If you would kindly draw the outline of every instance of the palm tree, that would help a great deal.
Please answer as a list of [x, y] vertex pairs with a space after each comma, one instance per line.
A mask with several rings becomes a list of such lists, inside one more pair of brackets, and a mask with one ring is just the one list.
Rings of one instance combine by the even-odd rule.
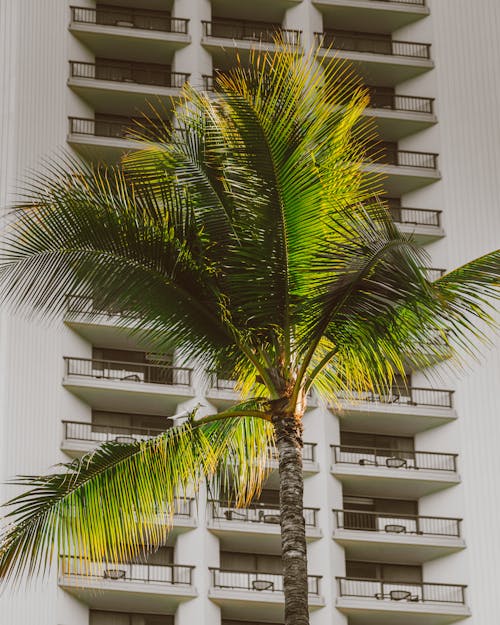
[[230, 409], [200, 418], [194, 411], [185, 423], [169, 429], [156, 438], [128, 444], [110, 443], [46, 476], [17, 478], [26, 490], [9, 502], [8, 525], [3, 533], [0, 554], [0, 576], [11, 582], [49, 570], [55, 553], [76, 554], [82, 562], [124, 560], [163, 543], [169, 527], [155, 522], [159, 507], [171, 518], [176, 497], [205, 481], [231, 494], [237, 506], [245, 506], [259, 492], [266, 475], [269, 445], [276, 445], [279, 459], [280, 506], [286, 625], [305, 625], [309, 622], [305, 531], [303, 515], [302, 426], [311, 387], [326, 401], [335, 403], [342, 396], [368, 390], [385, 392], [395, 375], [442, 357], [442, 345], [470, 350], [469, 336], [482, 337], [480, 323], [491, 321], [488, 300], [497, 293], [500, 253], [491, 253], [430, 282], [425, 275], [426, 255], [409, 236], [399, 233], [383, 205], [373, 200], [380, 182], [363, 171], [363, 158], [373, 135], [362, 116], [368, 97], [344, 62], [301, 55], [283, 44], [277, 54], [255, 54], [248, 68], [239, 67], [219, 79], [219, 93], [210, 97], [186, 87], [173, 127], [167, 127], [158, 113], [155, 142], [145, 137], [140, 149], [115, 168], [92, 167], [73, 162], [56, 163], [30, 185], [25, 201], [13, 213], [3, 253], [1, 294], [18, 308], [57, 318], [63, 311], [66, 293], [99, 298], [101, 305], [131, 311], [136, 321], [134, 331], [147, 335], [159, 352], [175, 344], [177, 356], [236, 379], [244, 399]]

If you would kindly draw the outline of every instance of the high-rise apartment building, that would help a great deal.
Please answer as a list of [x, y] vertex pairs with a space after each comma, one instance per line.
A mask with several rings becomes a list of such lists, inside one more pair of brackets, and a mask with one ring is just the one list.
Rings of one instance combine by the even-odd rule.
[[[450, 268], [497, 247], [500, 228], [500, 71], [500, 2], [494, 0], [102, 0], [16, 0], [0, 0], [0, 205], [5, 208], [15, 197], [16, 184], [43, 159], [65, 148], [84, 157], [112, 161], [134, 146], [126, 131], [149, 99], [164, 106], [166, 115], [184, 80], [201, 89], [212, 90], [217, 71], [225, 71], [257, 45], [272, 50], [272, 34], [281, 30], [289, 42], [306, 47], [322, 40], [325, 53], [352, 59], [373, 93], [366, 115], [375, 119], [385, 146], [382, 161], [365, 165], [383, 170], [388, 200], [396, 223], [427, 246], [434, 267]], [[305, 420], [305, 516], [309, 549], [311, 624], [316, 625], [447, 625], [457, 621], [477, 625], [496, 622], [500, 565], [497, 398], [500, 358], [490, 350], [481, 363], [474, 362], [456, 379], [447, 369], [432, 377], [416, 370], [387, 397], [368, 395], [336, 412], [312, 397]], [[120, 311], [107, 310], [89, 320], [87, 313], [100, 303], [68, 296], [67, 316], [61, 325], [48, 326], [3, 314], [0, 321], [0, 478], [43, 472], [52, 464], [76, 457], [105, 440], [123, 440], [150, 435], [166, 424], [165, 419], [201, 401], [206, 412], [215, 410], [235, 400], [231, 381], [179, 365], [175, 353], [158, 354], [117, 327]], [[272, 474], [259, 501], [248, 510], [236, 510], [219, 501], [180, 501], [169, 542], [146, 561], [120, 563], [92, 575], [67, 558], [49, 581], [0, 598], [0, 622], [11, 625], [248, 625], [282, 622], [283, 603], [276, 482]], [[3, 485], [2, 501], [14, 492]]]

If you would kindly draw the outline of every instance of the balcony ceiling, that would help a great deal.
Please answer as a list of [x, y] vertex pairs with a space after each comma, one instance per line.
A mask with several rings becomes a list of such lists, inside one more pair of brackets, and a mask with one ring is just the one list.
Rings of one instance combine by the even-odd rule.
[[212, 0], [212, 16], [234, 19], [257, 21], [282, 22], [286, 10], [290, 8], [295, 2], [292, 0], [274, 0], [271, 2], [268, 0], [251, 0], [251, 2], [246, 2], [231, 0]]
[[334, 540], [345, 548], [346, 558], [354, 560], [367, 560], [375, 562], [387, 562], [407, 564], [422, 564], [431, 560], [452, 554], [465, 548], [465, 542], [459, 538], [454, 538], [427, 536], [397, 535], [378, 532], [370, 532], [342, 530], [334, 530]]
[[186, 587], [167, 586], [160, 584], [149, 584], [145, 583], [102, 580], [86, 580], [63, 577], [59, 584], [62, 588], [93, 609], [104, 610], [113, 610], [133, 613], [168, 614], [174, 614], [178, 605], [196, 595], [194, 588]]
[[103, 113], [136, 117], [148, 111], [148, 102], [157, 108], [164, 107], [169, 112], [172, 107], [172, 97], [179, 95], [179, 90], [173, 88], [124, 82], [101, 80], [86, 78], [71, 78], [68, 82], [74, 92], [85, 100], [93, 109]]
[[470, 615], [469, 609], [461, 604], [430, 604], [388, 601], [382, 601], [344, 597], [337, 599], [337, 607], [339, 611], [349, 616], [349, 625], [399, 625], [403, 624], [408, 625], [448, 625], [459, 621]]
[[176, 387], [158, 384], [143, 384], [130, 382], [97, 380], [90, 378], [80, 378], [74, 376], [64, 380], [63, 384], [66, 388], [84, 401], [94, 409], [106, 411], [143, 413], [154, 415], [176, 414], [178, 403], [188, 401], [193, 395], [193, 390], [189, 387]]
[[460, 482], [457, 473], [442, 471], [412, 470], [394, 470], [383, 468], [361, 467], [339, 463], [332, 466], [332, 473], [342, 482], [344, 495], [353, 496], [365, 496], [368, 492], [372, 497], [389, 498], [412, 498], [417, 499], [455, 485]]
[[120, 28], [113, 26], [74, 23], [71, 27], [72, 33], [97, 57], [156, 63], [171, 64], [175, 50], [189, 43], [189, 36], [150, 30], [143, 30], [132, 28]]
[[324, 16], [324, 25], [329, 28], [337, 28], [345, 30], [360, 31], [376, 33], [391, 33], [402, 27], [421, 19], [430, 13], [428, 8], [416, 5], [390, 3], [386, 1], [362, 0], [313, 0]]
[[375, 431], [380, 434], [411, 436], [429, 429], [443, 425], [456, 419], [456, 413], [452, 408], [397, 406], [396, 404], [384, 405], [370, 404], [361, 404], [350, 407], [346, 406], [344, 410], [332, 410], [340, 419], [341, 429], [359, 432]]

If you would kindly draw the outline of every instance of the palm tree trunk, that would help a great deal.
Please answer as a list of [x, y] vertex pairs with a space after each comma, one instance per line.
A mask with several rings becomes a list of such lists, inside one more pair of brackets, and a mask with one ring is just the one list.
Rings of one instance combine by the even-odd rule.
[[285, 603], [285, 625], [309, 625], [307, 562], [305, 524], [303, 512], [302, 430], [301, 415], [292, 416], [281, 414], [274, 414], [273, 421], [279, 458], [280, 494], [280, 513], [281, 535]]

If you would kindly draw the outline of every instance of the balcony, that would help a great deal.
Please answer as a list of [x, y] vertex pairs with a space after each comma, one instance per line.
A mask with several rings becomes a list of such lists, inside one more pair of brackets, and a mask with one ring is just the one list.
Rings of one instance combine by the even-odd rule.
[[344, 30], [358, 30], [385, 33], [394, 31], [402, 27], [426, 17], [430, 12], [426, 4], [426, 0], [313, 0], [313, 4], [322, 12], [325, 23], [333, 24], [338, 28]]
[[127, 362], [87, 358], [64, 357], [65, 369], [63, 384], [66, 388], [89, 404], [92, 408], [104, 411], [118, 412], [147, 413], [153, 415], [161, 415], [170, 414], [177, 409], [177, 404], [194, 396], [194, 391], [191, 385], [192, 370], [187, 368], [136, 362]]
[[[104, 304], [101, 298], [97, 298], [68, 294], [66, 300], [65, 324], [91, 344], [96, 345], [104, 344], [110, 347], [126, 350], [143, 350], [148, 351], [156, 349], [147, 337], [147, 333], [132, 331], [138, 328], [138, 319], [131, 311], [121, 310], [115, 305]], [[120, 147], [115, 148], [119, 154], [123, 154], [123, 144], [134, 143], [123, 139], [112, 139], [112, 133], [128, 133], [137, 119], [123, 120], [80, 120], [80, 118], [71, 118], [75, 120], [73, 127], [82, 130], [94, 131], [103, 137], [101, 147], [104, 155], [104, 142], [106, 146], [106, 156], [111, 153], [113, 142]], [[95, 139], [99, 142], [100, 138], [88, 135], [91, 141]], [[88, 126], [79, 124], [88, 121]]]
[[145, 440], [158, 436], [167, 429], [168, 425], [167, 419], [165, 419], [165, 429], [158, 429], [117, 425], [104, 425], [87, 422], [67, 421], [63, 421], [63, 439], [61, 445], [61, 449], [66, 453], [72, 457], [79, 457], [93, 450], [100, 445], [106, 442], [115, 442], [128, 443]]
[[[209, 591], [209, 598], [217, 604], [222, 605], [225, 618], [260, 620], [270, 620], [283, 621], [284, 596], [283, 591], [283, 575], [277, 573], [238, 571], [218, 569], [211, 569], [211, 587]], [[320, 593], [320, 584], [321, 576], [308, 575], [309, 605], [310, 611], [324, 606], [324, 600]]]
[[435, 210], [405, 207], [397, 206], [398, 207], [389, 206], [389, 212], [401, 231], [407, 234], [411, 234], [420, 244], [425, 244], [436, 240], [444, 236], [444, 231], [441, 225], [441, 211]]
[[189, 44], [191, 40], [188, 31], [189, 20], [171, 17], [168, 12], [136, 9], [130, 7], [108, 6], [98, 8], [78, 7], [71, 7], [71, 20], [69, 28], [73, 35], [99, 57], [109, 57], [127, 59], [138, 59], [148, 62], [164, 63], [165, 58], [170, 58], [177, 49]]
[[[223, 410], [232, 405], [241, 397], [236, 388], [236, 381], [222, 374], [215, 371], [208, 371], [208, 387], [206, 391], [206, 396], [213, 405], [219, 409]], [[318, 404], [316, 395], [310, 390], [307, 396], [307, 405], [306, 410], [316, 408]]]
[[67, 138], [68, 143], [77, 151], [85, 157], [89, 155], [95, 157], [100, 161], [111, 163], [118, 162], [125, 152], [137, 149], [138, 145], [134, 137], [134, 127], [139, 131], [138, 120], [133, 118], [121, 120], [110, 120], [73, 117], [69, 117], [69, 130]]
[[65, 556], [61, 561], [59, 577], [59, 586], [93, 609], [112, 610], [119, 610], [123, 612], [151, 612], [161, 614], [172, 614], [179, 604], [197, 596], [197, 592], [193, 585], [193, 573], [194, 567], [170, 564], [166, 565], [128, 563], [107, 564], [87, 561]]
[[434, 110], [434, 99], [430, 98], [396, 93], [394, 88], [370, 86], [369, 90], [370, 94], [370, 102], [368, 107], [365, 111], [365, 116], [374, 118], [378, 134], [384, 141], [394, 142], [430, 127], [438, 122]]
[[[227, 46], [227, 40], [233, 40], [238, 47], [242, 46], [245, 49], [252, 49], [256, 44], [273, 44], [277, 36], [281, 37], [288, 43], [294, 45], [299, 45], [300, 41], [301, 31], [288, 29], [283, 29], [280, 23], [258, 21], [238, 20], [214, 17], [212, 21], [202, 21], [203, 29], [203, 37], [202, 44], [213, 46]], [[225, 40], [221, 43], [216, 40]]]
[[403, 622], [407, 625], [447, 625], [467, 617], [471, 614], [465, 603], [465, 586], [428, 583], [413, 583], [382, 581], [370, 579], [337, 578], [338, 588], [337, 608], [349, 617], [349, 622], [355, 625], [394, 625]]
[[172, 108], [171, 98], [179, 95], [179, 90], [189, 78], [189, 74], [171, 71], [170, 65], [148, 63], [120, 60], [102, 59], [94, 63], [75, 61], [70, 61], [70, 73], [68, 84], [72, 89], [76, 93], [95, 109], [104, 113], [128, 116], [133, 116], [138, 111], [145, 110], [145, 99], [152, 98], [155, 102], [165, 106], [167, 111]]
[[371, 154], [367, 155], [367, 160], [364, 167], [367, 172], [376, 172], [381, 174], [384, 179], [384, 186], [389, 196], [399, 196], [414, 190], [428, 185], [440, 179], [440, 173], [438, 167], [438, 157], [437, 153], [403, 150], [398, 149], [397, 144], [387, 142], [375, 146]]
[[434, 65], [430, 52], [431, 44], [416, 42], [393, 40], [390, 36], [369, 32], [353, 32], [338, 30], [326, 30], [321, 33], [315, 33], [317, 42], [324, 50], [323, 54], [349, 59], [369, 84], [374, 84], [385, 87], [393, 87], [398, 84], [433, 69]]
[[372, 497], [407, 498], [411, 495], [415, 499], [457, 484], [459, 480], [456, 463], [457, 454], [399, 450], [387, 448], [373, 448], [342, 445], [332, 445], [333, 461], [331, 472], [343, 483], [344, 495], [363, 495], [368, 492]]
[[368, 392], [358, 393], [348, 400], [339, 397], [339, 406], [330, 408], [338, 415], [344, 430], [363, 432], [373, 428], [375, 418], [377, 432], [398, 435], [412, 435], [449, 422], [456, 418], [456, 414], [453, 408], [453, 390], [414, 387], [410, 386], [406, 388], [395, 388], [387, 394]]
[[[211, 500], [209, 503], [208, 525], [213, 534], [218, 535], [224, 543], [224, 548], [233, 551], [237, 551], [254, 548], [258, 541], [259, 551], [275, 551], [280, 542], [280, 519], [279, 506], [267, 503], [255, 503], [246, 508], [236, 508], [221, 501]], [[318, 524], [318, 508], [304, 508], [304, 516], [306, 532], [306, 539], [309, 541], [323, 537]]]
[[454, 518], [423, 516], [391, 513], [369, 512], [362, 510], [334, 510], [335, 526], [333, 537], [335, 541], [344, 547], [347, 560], [367, 560], [375, 562], [382, 559], [404, 564], [421, 564], [427, 561], [453, 553], [465, 548], [465, 543], [461, 537], [461, 520]]

